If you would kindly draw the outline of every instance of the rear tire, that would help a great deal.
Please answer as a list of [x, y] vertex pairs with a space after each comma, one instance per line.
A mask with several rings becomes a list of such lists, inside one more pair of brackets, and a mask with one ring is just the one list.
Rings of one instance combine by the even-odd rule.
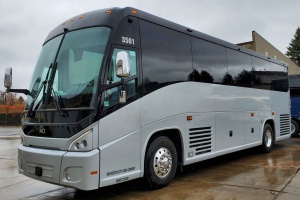
[[274, 144], [274, 133], [273, 129], [270, 124], [266, 124], [264, 127], [262, 142], [261, 149], [263, 153], [268, 153], [272, 151]]
[[299, 124], [297, 123], [298, 122], [292, 119], [291, 122], [291, 137], [295, 137], [299, 135]]
[[147, 182], [151, 189], [158, 189], [169, 185], [172, 181], [175, 175], [177, 167], [177, 152], [175, 147], [172, 141], [168, 137], [162, 136], [155, 139], [150, 145], [146, 153], [145, 160], [145, 178]]

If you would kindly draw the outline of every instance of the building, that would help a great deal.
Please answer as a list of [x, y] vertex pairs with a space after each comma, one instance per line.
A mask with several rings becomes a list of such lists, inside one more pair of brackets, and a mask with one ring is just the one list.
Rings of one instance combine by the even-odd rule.
[[287, 69], [289, 69], [288, 73], [291, 74], [300, 74], [300, 67], [282, 53], [255, 31], [252, 31], [252, 41], [248, 42], [240, 43], [236, 45], [238, 45], [246, 48], [263, 54], [269, 57], [276, 58], [274, 59], [281, 60], [288, 64], [289, 68]]

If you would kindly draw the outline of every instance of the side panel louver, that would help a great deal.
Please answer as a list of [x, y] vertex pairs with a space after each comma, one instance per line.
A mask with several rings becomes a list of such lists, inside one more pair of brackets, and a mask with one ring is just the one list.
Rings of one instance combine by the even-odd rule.
[[290, 119], [290, 115], [288, 114], [281, 114], [280, 117], [280, 134], [281, 136], [284, 135], [290, 134], [290, 128], [291, 124]]
[[189, 129], [189, 147], [192, 149], [194, 149], [196, 155], [207, 153], [212, 151], [212, 127], [203, 127], [199, 128], [193, 128]]

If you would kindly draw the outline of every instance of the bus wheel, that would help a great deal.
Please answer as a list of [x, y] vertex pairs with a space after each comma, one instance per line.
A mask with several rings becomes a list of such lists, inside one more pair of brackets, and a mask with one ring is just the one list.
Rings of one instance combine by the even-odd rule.
[[291, 135], [292, 137], [296, 137], [299, 133], [299, 127], [298, 123], [294, 120], [292, 118], [291, 123]]
[[175, 175], [177, 167], [177, 152], [175, 147], [172, 141], [168, 137], [162, 136], [155, 139], [150, 145], [146, 153], [145, 160], [145, 178], [147, 182], [152, 189], [158, 189], [166, 186], [171, 183]]
[[264, 127], [263, 135], [262, 144], [261, 148], [264, 153], [268, 153], [272, 151], [274, 143], [274, 133], [272, 128], [271, 125], [267, 124]]

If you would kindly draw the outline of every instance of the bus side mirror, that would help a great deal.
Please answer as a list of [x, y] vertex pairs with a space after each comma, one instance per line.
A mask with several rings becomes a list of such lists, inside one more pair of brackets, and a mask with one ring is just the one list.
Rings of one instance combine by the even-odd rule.
[[120, 78], [121, 78], [122, 84], [121, 89], [119, 93], [119, 103], [123, 103], [122, 104], [126, 103], [126, 99], [125, 82], [124, 77], [128, 77], [130, 74], [130, 70], [129, 57], [128, 53], [124, 51], [121, 51], [117, 53], [116, 64], [116, 76]]
[[129, 75], [130, 70], [129, 57], [128, 53], [124, 51], [121, 51], [117, 53], [116, 64], [116, 76], [120, 78], [124, 77], [128, 77]]
[[4, 85], [7, 89], [9, 92], [10, 87], [11, 89], [12, 83], [12, 68], [6, 68], [5, 73], [4, 81]]

